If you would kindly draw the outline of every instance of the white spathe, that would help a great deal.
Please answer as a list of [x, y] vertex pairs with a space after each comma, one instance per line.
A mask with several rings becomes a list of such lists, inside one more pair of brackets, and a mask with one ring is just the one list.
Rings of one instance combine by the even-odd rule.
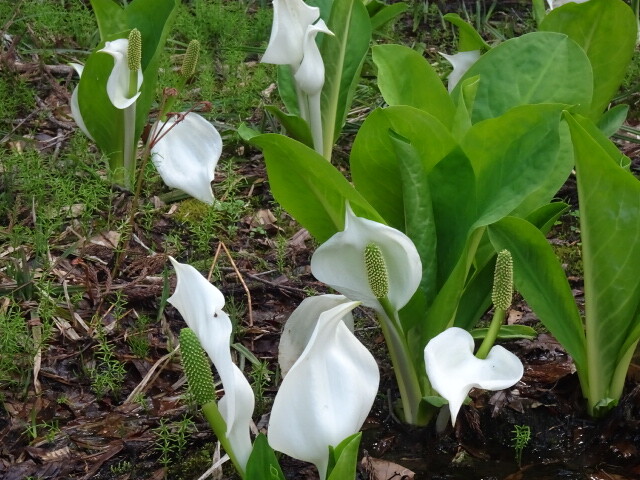
[[568, 3], [584, 3], [589, 0], [547, 0], [548, 6], [549, 4], [549, 9], [552, 10]]
[[345, 439], [359, 431], [370, 410], [377, 392], [379, 381], [379, 371], [375, 360], [371, 354], [357, 339], [341, 319], [360, 302], [345, 302], [321, 314], [305, 349], [284, 378], [274, 401], [269, 423], [268, 438], [271, 447], [292, 457], [313, 463], [317, 466], [321, 479], [325, 479], [328, 465], [329, 446], [336, 446]]
[[177, 188], [208, 204], [212, 204], [214, 200], [211, 183], [214, 178], [214, 171], [222, 151], [222, 140], [220, 135], [213, 125], [201, 116], [192, 112], [184, 114], [174, 115], [165, 122], [159, 122], [160, 139], [154, 144], [151, 150], [153, 163], [167, 186]]
[[233, 362], [230, 351], [230, 342], [232, 330], [231, 320], [223, 310], [225, 301], [222, 293], [205, 279], [196, 269], [189, 265], [180, 263], [169, 257], [176, 271], [177, 281], [175, 292], [168, 300], [180, 313], [190, 329], [194, 331], [203, 348], [207, 352], [221, 379], [225, 394], [220, 400], [218, 406], [227, 427], [227, 438], [240, 465], [245, 468], [252, 449], [250, 434], [250, 427], [255, 401], [253, 392], [249, 383], [240, 370]]
[[448, 91], [451, 92], [465, 73], [480, 57], [480, 50], [475, 50], [471, 51], [466, 51], [451, 55], [439, 52], [454, 68], [448, 77]]
[[324, 85], [325, 73], [324, 63], [316, 41], [316, 35], [320, 32], [331, 35], [333, 35], [321, 18], [316, 24], [308, 26], [304, 37], [303, 46], [303, 56], [302, 61], [294, 76], [296, 82], [300, 89], [308, 95], [314, 95], [319, 93]]
[[[90, 139], [93, 141], [94, 139], [88, 130], [81, 114], [78, 97], [78, 86], [77, 84], [72, 93], [70, 106], [71, 114], [74, 120], [83, 133]], [[77, 63], [69, 63], [70, 67], [71, 65], [81, 79], [83, 73], [84, 65]]]
[[130, 71], [127, 58], [129, 40], [124, 38], [106, 42], [104, 48], [98, 51], [111, 55], [114, 59], [114, 65], [107, 81], [107, 94], [112, 104], [119, 109], [124, 109], [132, 105], [136, 101], [140, 94], [140, 89], [143, 82], [142, 70], [138, 68], [137, 75], [137, 92], [134, 96], [130, 97], [129, 93]]
[[[322, 313], [333, 308], [348, 302], [347, 298], [341, 295], [328, 295], [323, 295], [305, 298], [289, 317], [284, 326], [280, 339], [278, 353], [278, 361], [283, 378], [305, 349]], [[342, 319], [351, 332], [353, 330], [353, 316], [349, 310]]]
[[427, 374], [433, 388], [444, 398], [448, 400], [452, 423], [454, 424], [460, 408], [472, 387], [488, 390], [500, 390], [513, 386], [523, 377], [523, 365], [517, 356], [500, 346], [493, 346], [485, 359], [480, 359], [474, 356], [474, 341], [469, 331], [452, 326], [429, 341], [424, 350], [424, 357]]
[[335, 234], [320, 246], [313, 255], [311, 261], [311, 269], [314, 276], [320, 281], [327, 284], [350, 299], [361, 301], [364, 305], [380, 311], [380, 305], [369, 284], [364, 258], [365, 248], [371, 243], [377, 245], [382, 253], [388, 271], [389, 291], [387, 297], [394, 309], [399, 310], [407, 304], [419, 286], [422, 276], [422, 264], [416, 247], [408, 236], [396, 229], [365, 218], [357, 217], [347, 202], [344, 230]]
[[283, 65], [291, 65], [295, 72], [303, 60], [303, 53], [304, 40], [308, 27], [314, 23], [320, 16], [320, 11], [318, 7], [312, 7], [300, 0], [273, 0], [274, 13], [270, 41], [260, 62]]

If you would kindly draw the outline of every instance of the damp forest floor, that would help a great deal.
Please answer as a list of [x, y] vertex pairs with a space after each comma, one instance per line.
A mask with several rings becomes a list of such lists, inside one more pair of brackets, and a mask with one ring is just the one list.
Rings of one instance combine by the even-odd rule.
[[[180, 364], [177, 337], [185, 322], [166, 301], [176, 284], [168, 255], [195, 266], [223, 291], [234, 326], [234, 353], [257, 395], [256, 428], [263, 431], [280, 378], [276, 362], [279, 334], [290, 313], [307, 296], [328, 290], [310, 274], [309, 261], [316, 246], [313, 239], [272, 199], [261, 153], [241, 141], [235, 130], [242, 121], [266, 132], [278, 129], [262, 107], [279, 101], [274, 90], [275, 69], [257, 62], [269, 36], [271, 13], [266, 1], [183, 0], [169, 41], [159, 85], [171, 86], [180, 53], [193, 37], [204, 45], [197, 77], [180, 98], [175, 110], [207, 100], [213, 108], [207, 115], [220, 131], [225, 145], [214, 183], [215, 204], [209, 207], [168, 190], [150, 166], [131, 224], [132, 195], [109, 185], [100, 152], [78, 130], [70, 117], [69, 98], [77, 80], [68, 62], [83, 61], [97, 42], [97, 31], [88, 0], [23, 0], [0, 3], [0, 480], [47, 479], [197, 479], [211, 466], [216, 440], [191, 400]], [[626, 480], [640, 478], [640, 354], [633, 361], [622, 401], [605, 419], [592, 420], [586, 414], [573, 364], [563, 348], [545, 331], [527, 305], [516, 297], [508, 322], [531, 325], [541, 333], [536, 339], [504, 343], [524, 361], [525, 377], [512, 388], [498, 392], [471, 391], [471, 403], [463, 408], [456, 425], [437, 435], [433, 427], [411, 428], [398, 423], [392, 413], [397, 391], [381, 333], [370, 311], [357, 310], [356, 334], [374, 352], [381, 370], [380, 393], [364, 426], [359, 479], [538, 479]], [[520, 34], [532, 28], [528, 1], [408, 2], [410, 9], [373, 41], [398, 42], [420, 48], [444, 76], [447, 72], [436, 51], [455, 52], [455, 32], [442, 21], [442, 15], [454, 11], [471, 20], [488, 40]], [[557, 196], [573, 206], [549, 236], [564, 264], [577, 300], [582, 300], [582, 270], [579, 246], [579, 214], [573, 177]], [[349, 147], [364, 115], [381, 103], [370, 62], [366, 62], [351, 114], [333, 156], [346, 173]], [[640, 63], [636, 56], [618, 100], [631, 106], [627, 132], [620, 132], [617, 145], [630, 157], [636, 175], [640, 170], [638, 74]], [[317, 479], [314, 467], [283, 457], [282, 464], [288, 479]], [[229, 465], [215, 478], [236, 479]]]

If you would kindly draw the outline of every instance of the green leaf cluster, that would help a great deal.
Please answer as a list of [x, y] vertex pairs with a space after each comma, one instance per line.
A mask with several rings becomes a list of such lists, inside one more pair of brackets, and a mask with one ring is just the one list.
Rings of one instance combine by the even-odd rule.
[[[397, 44], [373, 47], [373, 60], [378, 70], [378, 85], [388, 107], [374, 110], [360, 127], [350, 155], [351, 181], [304, 144], [280, 135], [256, 135], [250, 140], [263, 150], [274, 197], [321, 243], [343, 228], [345, 201], [349, 202], [357, 215], [381, 222], [405, 232], [414, 242], [422, 259], [423, 276], [420, 288], [400, 314], [399, 333], [407, 344], [406, 356], [422, 381], [422, 397], [433, 396], [423, 369], [422, 351], [429, 340], [452, 325], [470, 330], [489, 305], [496, 250], [506, 248], [513, 253], [516, 280], [530, 274], [546, 275], [527, 290], [556, 299], [567, 319], [551, 330], [573, 355], [577, 365], [593, 364], [591, 350], [608, 351], [609, 357], [627, 355], [640, 334], [640, 327], [628, 327], [611, 346], [587, 344], [580, 319], [554, 289], [563, 282], [512, 250], [505, 239], [497, 241], [497, 230], [518, 224], [508, 231], [521, 237], [542, 239], [567, 205], [550, 202], [577, 162], [579, 180], [584, 186], [586, 176], [605, 176], [595, 167], [580, 158], [596, 148], [608, 157], [610, 170], [615, 167], [611, 159], [621, 157], [591, 122], [587, 139], [573, 115], [599, 122], [609, 134], [624, 117], [620, 109], [607, 115], [602, 112], [621, 80], [632, 53], [637, 28], [630, 9], [621, 0], [593, 0], [583, 4], [568, 4], [552, 12], [542, 21], [541, 30], [493, 46], [467, 71], [450, 95], [429, 63], [417, 52]], [[605, 289], [605, 298], [617, 299], [600, 308], [612, 314], [624, 304], [624, 318], [615, 325], [629, 325], [639, 306], [628, 298], [638, 290], [612, 292]], [[637, 247], [637, 214], [631, 210], [623, 216], [632, 235], [619, 242], [617, 253]], [[603, 209], [620, 212], [613, 201], [619, 189], [611, 183]], [[602, 244], [609, 246], [613, 241], [595, 236], [586, 241], [602, 257]], [[332, 97], [348, 98], [348, 90], [327, 79]], [[602, 361], [607, 375], [621, 378], [616, 361]], [[621, 288], [616, 276], [599, 274], [601, 283], [608, 277], [613, 290]], [[623, 226], [621, 220], [602, 230], [604, 235]], [[631, 253], [617, 260], [617, 267], [630, 261]], [[606, 59], [613, 75], [603, 75]], [[338, 127], [339, 112], [328, 122]], [[594, 200], [582, 202], [581, 208], [590, 209]], [[598, 332], [610, 331], [598, 320]], [[468, 42], [476, 37], [465, 27]], [[585, 276], [592, 266], [585, 258]], [[543, 320], [548, 312], [535, 310]], [[606, 57], [603, 51], [621, 51]]]

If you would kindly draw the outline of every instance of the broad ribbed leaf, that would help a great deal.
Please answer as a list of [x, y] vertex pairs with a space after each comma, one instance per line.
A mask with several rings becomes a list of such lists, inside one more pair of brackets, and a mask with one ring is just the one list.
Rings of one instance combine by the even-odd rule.
[[[640, 316], [640, 181], [628, 171], [620, 167], [615, 158], [610, 156], [576, 119], [567, 115], [575, 150], [579, 200], [584, 272], [585, 305], [591, 400], [596, 402], [608, 396], [615, 398], [621, 394], [611, 384], [618, 364], [631, 345], [638, 340]], [[628, 364], [622, 366], [626, 372]]]
[[459, 36], [458, 49], [462, 52], [476, 50], [488, 50], [492, 47], [486, 43], [480, 34], [476, 31], [474, 27], [462, 19], [458, 13], [449, 13], [443, 16], [443, 19], [458, 27], [459, 31]]
[[330, 152], [334, 142], [342, 130], [359, 78], [361, 68], [368, 50], [371, 37], [371, 25], [368, 13], [361, 0], [334, 0], [328, 25], [334, 36], [324, 35], [321, 46], [321, 52], [325, 67], [325, 82], [322, 92], [322, 109], [324, 148], [324, 152]]
[[487, 225], [513, 212], [518, 216], [525, 216], [550, 201], [569, 175], [573, 164], [570, 143], [565, 125], [561, 122], [563, 105], [544, 104], [520, 106], [499, 117], [475, 124], [463, 139], [462, 146], [473, 166], [478, 183], [476, 226]]
[[432, 300], [436, 292], [437, 257], [436, 248], [436, 226], [434, 220], [428, 176], [423, 163], [416, 150], [406, 139], [390, 131], [390, 135], [395, 149], [401, 177], [405, 220], [405, 232], [413, 242], [417, 249], [422, 263], [422, 276], [419, 291], [424, 298], [425, 306]]
[[352, 179], [358, 190], [382, 216], [390, 226], [405, 231], [405, 225], [402, 180], [394, 146], [388, 133], [390, 129], [408, 140], [416, 151], [423, 164], [424, 171], [428, 171], [455, 147], [455, 142], [444, 126], [434, 117], [420, 110], [405, 105], [376, 110], [369, 115], [361, 127], [354, 142], [350, 159]]
[[264, 154], [270, 186], [276, 200], [302, 225], [315, 237], [318, 242], [323, 242], [344, 228], [345, 206], [347, 200], [357, 214], [378, 222], [384, 223], [383, 219], [367, 201], [344, 177], [341, 173], [321, 156], [308, 147], [290, 138], [275, 134], [264, 134], [252, 138], [251, 142], [261, 148]]
[[560, 103], [578, 106], [580, 112], [588, 112], [592, 101], [593, 77], [589, 60], [580, 46], [564, 35], [552, 32], [534, 32], [504, 42], [483, 55], [466, 73], [452, 93], [452, 97], [456, 100], [458, 88], [465, 79], [480, 75], [480, 81], [475, 98], [472, 117], [473, 123], [489, 118], [497, 117], [514, 107], [526, 104], [551, 103]]
[[378, 86], [387, 104], [392, 105], [405, 105], [414, 107], [433, 115], [446, 126], [450, 128], [455, 109], [453, 102], [439, 76], [426, 59], [416, 51], [404, 46], [388, 44], [372, 47], [372, 58], [378, 69]]
[[[592, 119], [597, 120], [617, 91], [623, 80], [635, 48], [637, 33], [637, 20], [631, 8], [621, 0], [591, 0], [578, 4], [572, 2], [550, 12], [541, 23], [539, 30], [563, 33], [582, 47], [591, 62], [594, 86], [593, 97], [589, 112]], [[567, 79], [568, 87], [571, 81]]]

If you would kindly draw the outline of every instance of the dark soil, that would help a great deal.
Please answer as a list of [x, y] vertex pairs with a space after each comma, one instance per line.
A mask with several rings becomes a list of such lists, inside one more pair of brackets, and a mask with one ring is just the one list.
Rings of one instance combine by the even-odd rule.
[[[170, 208], [158, 208], [151, 229], [134, 226], [137, 241], [131, 240], [121, 257], [107, 241], [88, 240], [69, 252], [72, 241], [61, 236], [58, 244], [49, 246], [56, 277], [70, 290], [80, 289], [85, 293], [79, 305], [58, 305], [56, 335], [41, 353], [39, 368], [25, 373], [22, 383], [0, 393], [0, 480], [62, 479], [197, 479], [210, 465], [215, 438], [204, 420], [185, 399], [184, 377], [175, 348], [180, 329], [186, 325], [171, 306], [156, 320], [164, 284], [163, 274], [167, 261], [166, 235], [181, 228]], [[587, 417], [572, 362], [558, 343], [544, 332], [535, 340], [504, 344], [524, 361], [526, 375], [514, 388], [499, 392], [471, 391], [472, 402], [461, 410], [457, 424], [436, 435], [434, 427], [411, 428], [395, 422], [391, 406], [397, 394], [379, 330], [364, 311], [359, 336], [376, 353], [382, 373], [381, 395], [364, 427], [362, 479], [544, 480], [549, 479], [628, 480], [640, 478], [640, 356], [633, 362], [622, 401], [606, 418], [595, 420]], [[272, 267], [277, 263], [274, 238], [284, 225], [263, 222], [264, 236], [251, 236], [257, 218], [249, 217], [237, 222], [238, 233], [227, 246], [233, 253], [248, 252], [271, 268], [263, 269], [248, 257], [236, 258], [235, 267], [221, 255], [217, 263], [223, 275], [219, 286], [226, 297], [247, 304], [247, 291], [251, 296], [252, 315], [245, 311], [237, 328], [237, 340], [276, 373], [277, 342], [282, 325], [310, 288], [321, 292], [325, 288], [308, 273], [313, 241], [301, 230], [287, 238], [286, 257], [295, 268], [283, 275]], [[98, 397], [92, 388], [87, 369], [94, 367], [98, 342], [91, 320], [97, 318], [114, 348], [115, 358], [126, 366], [124, 379], [117, 390]], [[273, 208], [263, 164], [258, 153], [247, 148], [240, 156], [236, 170], [246, 181], [238, 195], [253, 199], [265, 212]], [[36, 124], [26, 120], [17, 134], [33, 130], [52, 139], [62, 128], [68, 135], [74, 127], [53, 117], [50, 113], [68, 101], [68, 91], [57, 97], [41, 96], [56, 103], [37, 107], [50, 116]], [[185, 448], [174, 447], [163, 466], [159, 427], [164, 421], [175, 435], [186, 414], [196, 425], [187, 433]], [[127, 335], [143, 312], [155, 318], [144, 333], [151, 349], [144, 359], [132, 354]], [[271, 374], [255, 419], [259, 429], [265, 427], [269, 404], [277, 389], [278, 376]], [[288, 479], [314, 479], [315, 468], [283, 457], [282, 462]], [[112, 216], [124, 219], [131, 200], [127, 193], [113, 192]], [[530, 428], [531, 441], [523, 447], [520, 466], [513, 445], [516, 426]], [[537, 326], [537, 321], [525, 304], [519, 303], [510, 314], [516, 322]], [[39, 325], [35, 301], [26, 299], [20, 305], [30, 328]], [[639, 146], [621, 141], [620, 146], [632, 159], [632, 169], [640, 172]], [[577, 206], [575, 183], [571, 178], [557, 197]], [[16, 296], [24, 286], [13, 283], [6, 275], [0, 275], [0, 291]], [[567, 246], [575, 245], [577, 237], [556, 230], [552, 242]], [[126, 298], [126, 314], [117, 320], [112, 308], [117, 294]], [[42, 75], [47, 86], [52, 74], [34, 61], [28, 75]], [[407, 19], [407, 39], [434, 43], [412, 27]], [[498, 6], [505, 11], [523, 11], [523, 2], [510, 1]], [[31, 220], [28, 204], [13, 221], [26, 224]], [[379, 472], [386, 467], [387, 476], [374, 476], [374, 458], [397, 464], [377, 463]], [[575, 293], [580, 302], [580, 278], [573, 277]], [[450, 10], [461, 7], [459, 2], [440, 2]], [[0, 298], [0, 310], [8, 308], [8, 295]], [[36, 271], [40, 266], [27, 254], [30, 267]], [[211, 239], [212, 257], [219, 240]], [[223, 478], [235, 478], [228, 467]], [[348, 137], [339, 149], [348, 151]], [[567, 217], [565, 225], [575, 224], [575, 218]], [[294, 223], [287, 218], [286, 230]], [[152, 255], [142, 244], [158, 253]], [[169, 278], [171, 290], [176, 278]]]

